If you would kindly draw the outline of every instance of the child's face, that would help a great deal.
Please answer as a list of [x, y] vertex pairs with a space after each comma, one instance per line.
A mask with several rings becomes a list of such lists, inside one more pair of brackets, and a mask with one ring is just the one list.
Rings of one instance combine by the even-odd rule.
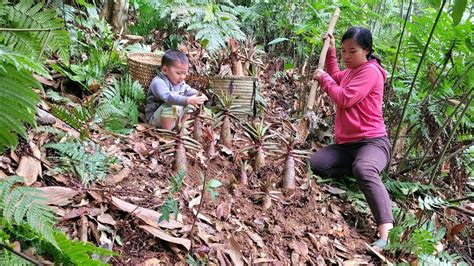
[[187, 75], [188, 71], [188, 64], [184, 64], [179, 62], [176, 62], [173, 66], [167, 67], [169, 66], [163, 66], [162, 71], [163, 75], [164, 73], [173, 85], [176, 85], [180, 83], [184, 80]]

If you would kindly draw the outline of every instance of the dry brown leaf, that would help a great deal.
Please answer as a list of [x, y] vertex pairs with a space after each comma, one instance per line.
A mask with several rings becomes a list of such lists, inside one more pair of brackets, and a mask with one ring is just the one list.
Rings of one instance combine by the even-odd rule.
[[76, 208], [69, 212], [65, 214], [61, 220], [61, 221], [65, 221], [76, 218], [89, 212], [89, 208], [85, 207], [79, 207], [81, 208]]
[[64, 184], [68, 184], [69, 182], [67, 178], [62, 174], [56, 174], [52, 176], [56, 181], [61, 183]]
[[220, 203], [216, 209], [216, 218], [222, 220], [226, 221], [225, 220], [229, 219], [231, 211], [231, 204], [226, 202], [222, 202], [221, 205]]
[[193, 214], [196, 215], [197, 213], [197, 217], [202, 220], [205, 221], [210, 224], [213, 224], [211, 220], [211, 219], [200, 213], [198, 214], [196, 209], [192, 208], [195, 206], [199, 205], [201, 198], [201, 196], [199, 196], [194, 198], [189, 202], [188, 207], [188, 208], [192, 210]]
[[181, 238], [174, 237], [170, 235], [155, 227], [144, 225], [140, 225], [139, 227], [159, 238], [163, 240], [171, 243], [178, 244], [183, 246], [188, 250], [189, 250], [191, 246], [191, 242], [189, 239]]
[[112, 184], [116, 184], [124, 180], [124, 178], [129, 176], [131, 172], [131, 169], [127, 167], [121, 170], [116, 174], [109, 177], [108, 179]]
[[37, 177], [41, 175], [41, 163], [36, 159], [30, 156], [22, 156], [19, 165], [16, 171], [16, 175], [23, 177], [26, 186], [29, 186], [36, 182], [37, 178]]
[[143, 156], [149, 155], [148, 154], [148, 149], [147, 149], [145, 144], [141, 142], [135, 142], [133, 148], [134, 151], [139, 154]]
[[184, 226], [182, 220], [182, 216], [178, 214], [178, 219], [176, 220], [171, 217], [169, 222], [163, 221], [158, 224], [158, 221], [161, 216], [158, 212], [148, 209], [136, 206], [136, 205], [126, 202], [116, 197], [112, 196], [112, 204], [121, 210], [130, 213], [134, 216], [138, 217], [146, 223], [151, 226], [164, 228], [171, 229], [181, 228]]
[[116, 221], [113, 219], [111, 215], [107, 214], [102, 214], [97, 217], [97, 220], [102, 223], [112, 225], [112, 226], [116, 225]]
[[[259, 258], [257, 259], [256, 259], [252, 261], [254, 263], [252, 264], [267, 263], [271, 263], [276, 262], [278, 261], [274, 259], [264, 258]], [[272, 263], [271, 265], [273, 265]]]
[[147, 260], [141, 264], [138, 265], [142, 266], [160, 266], [166, 264], [165, 262], [160, 260], [156, 258], [152, 258]]
[[294, 250], [300, 255], [306, 259], [308, 255], [308, 247], [306, 243], [305, 242], [293, 240], [289, 245], [290, 248]]
[[39, 82], [45, 85], [56, 88], [58, 87], [58, 84], [52, 80], [46, 79], [45, 77], [34, 74], [33, 73], [34, 78]]
[[258, 246], [261, 248], [265, 247], [264, 246], [263, 239], [256, 233], [252, 232], [247, 229], [247, 230], [244, 231], [249, 235], [249, 236], [257, 245]]
[[49, 186], [51, 187], [46, 187], [38, 188], [44, 192], [44, 196], [46, 199], [46, 204], [49, 205], [63, 206], [67, 205], [72, 202], [72, 198], [78, 194], [79, 192], [70, 188], [63, 187], [59, 186]]
[[233, 263], [233, 265], [238, 265], [236, 266], [244, 265], [244, 258], [241, 252], [241, 248], [237, 241], [230, 235], [228, 238], [228, 243], [227, 248], [225, 251], [230, 257]]

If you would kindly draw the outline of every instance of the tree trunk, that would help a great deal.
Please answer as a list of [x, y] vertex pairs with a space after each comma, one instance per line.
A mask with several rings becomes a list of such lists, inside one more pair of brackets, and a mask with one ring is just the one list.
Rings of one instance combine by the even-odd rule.
[[127, 24], [128, 17], [129, 1], [125, 0], [106, 0], [103, 9], [101, 13], [101, 17], [105, 19], [112, 27], [115, 32], [120, 33], [128, 33], [128, 29]]

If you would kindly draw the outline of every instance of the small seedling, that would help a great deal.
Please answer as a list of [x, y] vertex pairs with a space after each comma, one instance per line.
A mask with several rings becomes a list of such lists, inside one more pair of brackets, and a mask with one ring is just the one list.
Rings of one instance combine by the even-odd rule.
[[179, 212], [179, 207], [177, 202], [174, 198], [174, 194], [180, 191], [182, 187], [186, 173], [184, 170], [180, 170], [175, 176], [170, 176], [169, 181], [170, 185], [168, 197], [166, 199], [164, 204], [160, 207], [160, 211], [161, 215], [158, 222], [169, 221], [170, 214], [174, 214], [176, 220]]

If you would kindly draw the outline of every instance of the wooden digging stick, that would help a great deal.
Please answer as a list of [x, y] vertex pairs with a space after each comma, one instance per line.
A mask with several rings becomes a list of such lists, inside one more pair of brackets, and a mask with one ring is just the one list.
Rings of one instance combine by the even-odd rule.
[[[309, 111], [313, 109], [316, 93], [319, 87], [319, 82], [315, 79], [312, 84], [309, 96], [307, 103], [307, 111]], [[330, 38], [325, 38], [324, 42], [318, 65], [318, 69], [324, 69], [325, 62], [327, 54], [330, 44]], [[333, 34], [334, 28], [337, 21], [339, 17], [340, 11], [340, 10], [337, 6], [336, 9], [330, 22], [329, 25], [327, 33], [332, 34]]]

